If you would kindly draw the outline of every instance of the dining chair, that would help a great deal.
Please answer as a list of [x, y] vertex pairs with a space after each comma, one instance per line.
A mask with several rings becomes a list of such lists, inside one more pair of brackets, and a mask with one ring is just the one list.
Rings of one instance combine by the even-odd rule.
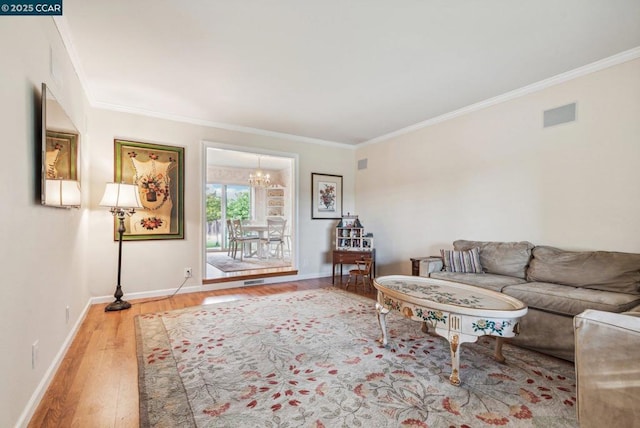
[[243, 231], [242, 226], [241, 220], [235, 218], [232, 222], [234, 232], [235, 240], [236, 245], [234, 246], [233, 257], [235, 260], [237, 253], [238, 249], [240, 249], [240, 259], [242, 262], [245, 252], [246, 248], [246, 244], [249, 244], [249, 254], [251, 254], [251, 244], [255, 243], [259, 246], [261, 243], [259, 237], [254, 235], [245, 235]]
[[291, 258], [291, 237], [290, 224], [287, 224], [285, 228], [283, 239], [283, 245], [285, 249], [286, 247], [286, 253], [287, 257]]
[[348, 288], [351, 282], [352, 278], [354, 279], [354, 285], [357, 289], [358, 279], [360, 278], [362, 279], [363, 289], [365, 285], [369, 288], [371, 288], [372, 284], [371, 272], [372, 264], [373, 263], [372, 259], [366, 259], [362, 260], [355, 260], [356, 268], [349, 271], [349, 277], [346, 284], [346, 288]]
[[233, 224], [231, 219], [227, 219], [226, 222], [226, 231], [228, 238], [228, 247], [227, 256], [231, 256], [237, 243], [235, 239], [235, 233]]
[[265, 248], [265, 252], [267, 259], [270, 257], [272, 247], [276, 246], [274, 253], [278, 258], [283, 259], [284, 257], [284, 252], [283, 248], [286, 223], [286, 219], [267, 219], [267, 236], [261, 239], [261, 245]]

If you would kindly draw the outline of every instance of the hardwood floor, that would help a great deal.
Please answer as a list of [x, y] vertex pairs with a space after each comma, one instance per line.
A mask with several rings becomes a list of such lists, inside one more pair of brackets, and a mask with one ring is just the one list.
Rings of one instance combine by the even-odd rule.
[[[258, 296], [331, 286], [331, 277], [317, 279], [231, 289], [182, 294], [169, 298], [131, 300], [132, 308], [118, 312], [104, 312], [104, 304], [93, 305], [89, 311], [62, 363], [30, 422], [28, 427], [138, 427], [139, 418], [138, 397], [138, 381], [134, 319], [136, 315], [219, 302], [231, 298], [242, 298], [250, 296]], [[375, 289], [364, 289], [361, 285], [356, 288], [350, 286], [349, 291], [375, 299]], [[336, 286], [344, 289], [345, 279], [336, 281]]]

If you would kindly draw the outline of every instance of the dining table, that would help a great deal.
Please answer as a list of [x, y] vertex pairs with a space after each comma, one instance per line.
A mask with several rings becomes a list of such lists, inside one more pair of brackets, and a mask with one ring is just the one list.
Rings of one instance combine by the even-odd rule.
[[[267, 238], [268, 228], [267, 224], [242, 224], [242, 230], [245, 234], [250, 233], [257, 233], [258, 237], [262, 240]], [[249, 257], [256, 256], [259, 258], [263, 258], [262, 251], [262, 245], [259, 244], [257, 250], [247, 255]]]

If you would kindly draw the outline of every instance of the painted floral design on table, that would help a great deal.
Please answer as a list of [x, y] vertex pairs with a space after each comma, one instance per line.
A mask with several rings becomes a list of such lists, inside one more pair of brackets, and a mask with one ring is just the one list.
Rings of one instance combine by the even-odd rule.
[[498, 322], [491, 320], [480, 319], [472, 323], [472, 327], [475, 332], [481, 331], [486, 334], [503, 335], [504, 329], [512, 325], [511, 322], [505, 320], [505, 321]]
[[472, 294], [465, 294], [453, 292], [436, 285], [431, 284], [419, 283], [403, 280], [392, 280], [384, 282], [384, 287], [390, 289], [410, 294], [414, 294], [418, 297], [427, 299], [438, 303], [474, 307], [482, 307], [483, 298]]
[[426, 321], [431, 321], [437, 324], [438, 323], [446, 324], [448, 316], [441, 311], [437, 310], [425, 310], [421, 308], [416, 308], [416, 315]]

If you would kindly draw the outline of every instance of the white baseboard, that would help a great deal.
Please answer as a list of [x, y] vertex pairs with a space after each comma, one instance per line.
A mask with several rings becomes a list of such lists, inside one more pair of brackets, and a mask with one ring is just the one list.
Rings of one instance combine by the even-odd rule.
[[[108, 303], [114, 300], [113, 296], [91, 297], [73, 326], [51, 364], [35, 390], [17, 422], [14, 428], [26, 428], [42, 398], [47, 390], [76, 335], [80, 327], [84, 321], [91, 305], [95, 304]], [[247, 280], [210, 284], [194, 285], [180, 288], [176, 294], [183, 294], [188, 293], [249, 286], [252, 284], [246, 284]], [[264, 278], [263, 284], [268, 284], [308, 279], [312, 279], [331, 276], [326, 273], [315, 273], [317, 274], [296, 275]], [[134, 293], [127, 293], [125, 297], [127, 300], [144, 298], [168, 296], [174, 293], [176, 289], [169, 289], [165, 290], [158, 290]]]
[[[127, 293], [124, 297], [125, 300], [141, 299], [145, 298], [171, 296], [176, 290], [174, 289], [167, 289], [163, 290], [157, 290], [142, 292], [131, 293]], [[94, 297], [90, 299], [91, 304], [108, 303], [112, 302], [114, 299], [113, 294], [108, 296], [102, 296]], [[194, 286], [183, 287], [175, 294], [182, 294], [203, 291], [202, 285], [192, 285]]]
[[40, 382], [33, 393], [26, 406], [19, 418], [15, 426], [17, 428], [27, 427], [41, 400], [47, 390], [76, 335], [85, 318], [92, 303], [90, 298], [68, 334], [60, 349], [49, 366]]

